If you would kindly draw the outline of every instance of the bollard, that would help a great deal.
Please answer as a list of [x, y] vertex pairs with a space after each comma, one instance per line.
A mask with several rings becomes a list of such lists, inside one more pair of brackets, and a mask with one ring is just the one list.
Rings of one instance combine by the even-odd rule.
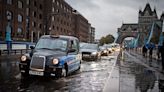
[[8, 56], [10, 54], [8, 49], [7, 52]]
[[0, 49], [0, 57], [2, 55], [2, 51]]
[[14, 51], [16, 55], [16, 50], [14, 50]]
[[22, 55], [22, 51], [21, 49], [21, 53]]

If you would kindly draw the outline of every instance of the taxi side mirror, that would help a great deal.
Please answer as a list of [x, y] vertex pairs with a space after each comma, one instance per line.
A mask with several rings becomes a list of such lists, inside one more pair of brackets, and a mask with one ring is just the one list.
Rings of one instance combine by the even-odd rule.
[[34, 46], [30, 46], [30, 49], [34, 50], [32, 49], [36, 48]]

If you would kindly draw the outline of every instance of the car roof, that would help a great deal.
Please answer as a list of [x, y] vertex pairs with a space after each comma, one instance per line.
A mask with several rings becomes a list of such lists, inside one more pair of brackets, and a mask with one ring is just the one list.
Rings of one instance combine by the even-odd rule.
[[57, 38], [70, 39], [75, 40], [73, 39], [79, 40], [75, 37], [71, 36], [59, 35], [44, 35], [40, 37], [43, 38]]

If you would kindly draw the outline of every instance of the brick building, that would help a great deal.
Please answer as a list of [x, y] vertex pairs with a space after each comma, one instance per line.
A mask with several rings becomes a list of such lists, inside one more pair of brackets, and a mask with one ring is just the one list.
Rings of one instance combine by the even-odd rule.
[[[8, 22], [10, 22], [10, 26], [12, 30], [11, 32], [11, 36], [13, 41], [30, 41], [30, 39], [33, 39], [35, 40], [40, 37], [37, 36], [41, 35], [43, 29], [42, 25], [43, 21], [42, 15], [43, 17], [43, 10], [42, 12], [43, 6], [43, 0], [40, 0], [40, 2], [38, 2], [35, 0], [1, 0], [0, 3], [1, 11], [0, 18], [1, 16], [0, 31], [0, 38], [1, 40], [5, 40], [6, 28]], [[7, 16], [11, 16], [11, 19], [7, 19]]]
[[75, 34], [77, 38], [78, 37], [81, 42], [88, 42], [89, 38], [89, 25], [91, 24], [89, 24], [87, 19], [80, 14], [79, 13], [75, 13], [77, 14], [74, 14], [73, 18], [74, 16], [74, 24], [75, 26], [73, 30], [75, 30]]
[[[87, 42], [88, 42], [89, 36], [89, 24], [87, 19], [83, 17], [80, 13], [74, 13], [74, 9], [64, 0], [0, 0], [0, 41], [5, 41], [6, 29], [6, 28], [9, 22], [12, 31], [11, 34], [12, 41], [29, 41], [34, 42], [38, 40], [41, 35], [48, 34], [70, 35], [78, 37], [80, 41]], [[7, 15], [8, 17], [10, 14], [11, 19], [7, 19]]]
[[93, 27], [91, 27], [90, 36], [89, 34], [90, 38], [90, 42], [93, 43], [94, 43], [95, 39], [95, 28]]

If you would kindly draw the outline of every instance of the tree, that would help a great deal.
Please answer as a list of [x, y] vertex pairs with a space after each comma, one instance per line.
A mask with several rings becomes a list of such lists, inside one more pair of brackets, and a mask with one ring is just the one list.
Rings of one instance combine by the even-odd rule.
[[115, 39], [113, 35], [109, 34], [105, 37], [101, 37], [100, 41], [100, 45], [109, 44], [109, 43], [113, 43]]
[[102, 45], [104, 44], [106, 39], [104, 38], [106, 37], [101, 37], [100, 41], [99, 41], [101, 46]]
[[109, 35], [106, 36], [106, 44], [113, 43], [115, 39], [114, 36], [109, 34]]

